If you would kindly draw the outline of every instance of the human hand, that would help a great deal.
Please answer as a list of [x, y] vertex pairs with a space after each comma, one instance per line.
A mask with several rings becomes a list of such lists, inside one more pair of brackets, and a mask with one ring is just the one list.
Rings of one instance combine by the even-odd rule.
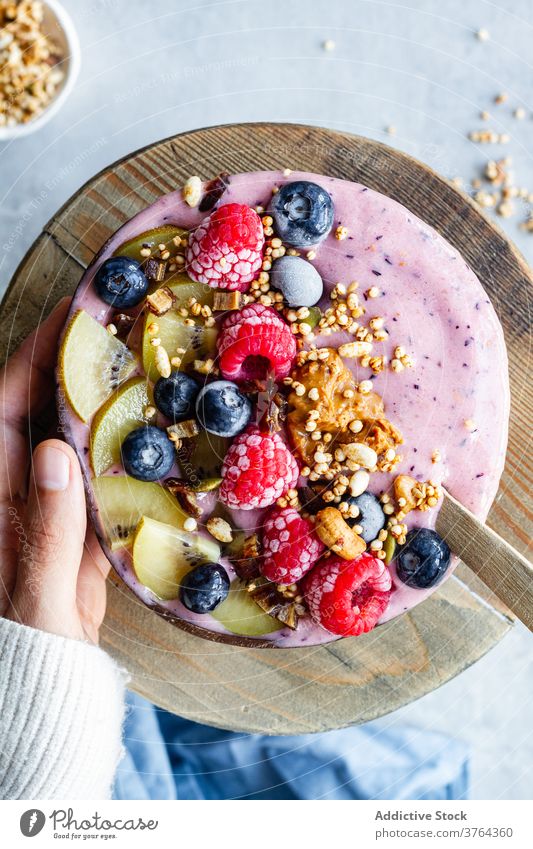
[[57, 341], [68, 311], [69, 299], [64, 299], [34, 333], [26, 339], [0, 372], [0, 616], [58, 635], [97, 643], [99, 630], [105, 611], [106, 594], [105, 581], [110, 565], [101, 551], [93, 531], [87, 532], [85, 497], [80, 467], [74, 451], [59, 439], [49, 439], [39, 444], [31, 457], [32, 419], [44, 410], [54, 397], [54, 370], [57, 352]]

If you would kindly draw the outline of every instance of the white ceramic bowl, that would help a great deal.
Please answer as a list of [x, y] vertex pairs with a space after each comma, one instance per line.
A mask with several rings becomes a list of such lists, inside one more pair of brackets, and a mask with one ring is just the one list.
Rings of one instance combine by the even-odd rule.
[[72, 90], [79, 73], [81, 58], [80, 44], [71, 17], [57, 0], [43, 0], [44, 14], [42, 29], [44, 33], [52, 38], [59, 48], [61, 55], [65, 57], [61, 66], [64, 72], [64, 77], [52, 101], [38, 117], [25, 124], [19, 124], [8, 127], [0, 127], [0, 141], [19, 138], [29, 135], [39, 129], [51, 119], [60, 109]]

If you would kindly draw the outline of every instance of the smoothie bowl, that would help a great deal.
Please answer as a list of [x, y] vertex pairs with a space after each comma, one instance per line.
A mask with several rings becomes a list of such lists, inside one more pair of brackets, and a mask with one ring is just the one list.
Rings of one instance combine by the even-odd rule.
[[61, 342], [58, 367], [58, 397], [63, 429], [82, 463], [93, 522], [106, 555], [129, 588], [157, 613], [200, 636], [253, 647], [307, 647], [365, 633], [415, 606], [451, 574], [457, 562], [434, 528], [443, 486], [483, 520], [496, 493], [504, 462], [509, 406], [506, 353], [501, 327], [482, 285], [458, 253], [433, 230], [401, 205], [362, 185], [320, 175], [286, 171], [221, 175], [206, 183], [191, 177], [182, 190], [166, 195], [125, 224], [103, 247], [79, 283]]

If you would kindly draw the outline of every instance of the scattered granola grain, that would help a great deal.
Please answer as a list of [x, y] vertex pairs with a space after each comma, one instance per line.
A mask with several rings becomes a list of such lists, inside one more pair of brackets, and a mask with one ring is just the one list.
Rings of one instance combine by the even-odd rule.
[[117, 335], [118, 331], [116, 325], [112, 323], [110, 323], [106, 326], [106, 330], [112, 335]]
[[190, 533], [196, 531], [198, 527], [197, 521], [193, 517], [189, 517], [183, 522], [183, 527], [185, 531]]
[[510, 201], [506, 200], [500, 203], [497, 207], [496, 210], [499, 215], [504, 218], [510, 218], [514, 213], [515, 209], [513, 204]]
[[334, 40], [330, 39], [325, 39], [327, 40], [324, 40], [322, 45], [323, 49], [327, 52], [331, 52], [335, 50], [336, 44]]
[[476, 36], [479, 41], [484, 42], [489, 41], [490, 37], [489, 31], [485, 28], [481, 28], [477, 31]]
[[335, 233], [335, 238], [339, 241], [345, 240], [348, 236], [348, 228], [344, 226], [340, 225], [336, 228]]

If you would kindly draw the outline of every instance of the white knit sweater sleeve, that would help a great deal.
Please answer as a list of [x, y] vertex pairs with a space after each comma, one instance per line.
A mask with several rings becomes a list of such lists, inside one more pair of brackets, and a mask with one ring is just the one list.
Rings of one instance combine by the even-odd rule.
[[116, 767], [122, 755], [122, 729], [126, 675], [105, 652], [96, 646], [46, 633], [0, 618], [0, 799], [109, 799]]

